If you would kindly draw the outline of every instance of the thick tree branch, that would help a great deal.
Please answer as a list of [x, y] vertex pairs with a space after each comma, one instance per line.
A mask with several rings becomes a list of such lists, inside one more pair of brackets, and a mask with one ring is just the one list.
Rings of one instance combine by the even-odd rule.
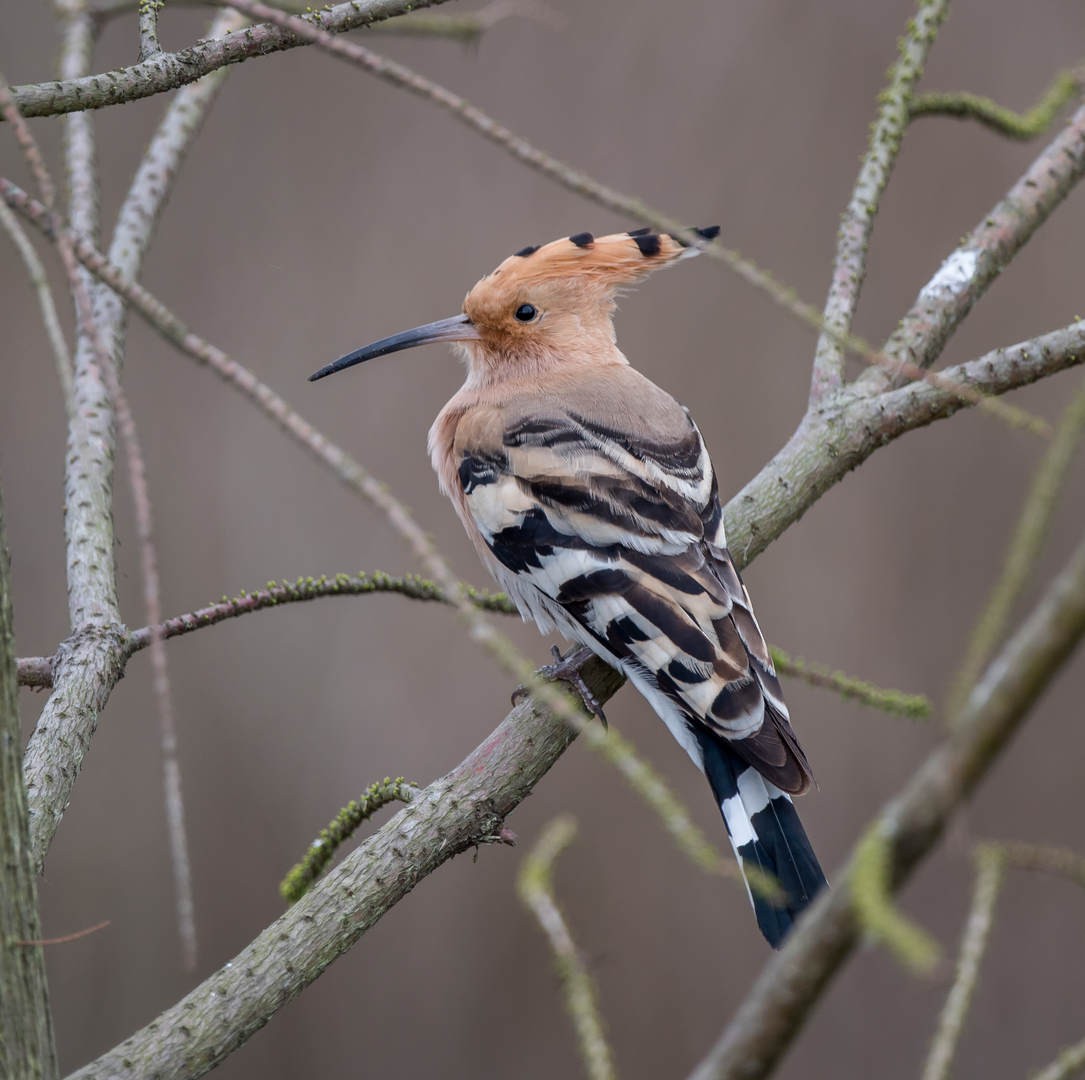
[[[62, 234], [55, 206], [55, 186], [26, 122], [17, 112], [7, 83], [0, 76], [0, 109], [11, 127], [41, 192], [43, 214], [57, 232], [57, 244], [77, 313], [77, 343], [65, 470], [65, 528], [68, 594], [72, 634], [58, 653], [54, 670], [55, 686], [29, 743], [24, 764], [31, 850], [38, 869], [63, 812], [99, 716], [123, 665], [121, 650], [124, 634], [117, 601], [113, 545], [112, 493], [117, 396], [116, 376], [94, 316], [90, 290], [94, 282], [76, 263], [68, 236]], [[90, 174], [71, 184], [72, 215], [93, 233], [97, 227], [97, 192], [93, 170], [93, 140], [89, 131], [78, 125], [70, 131], [66, 152], [70, 164], [88, 168]], [[84, 63], [91, 42], [79, 7], [73, 6], [66, 25], [62, 65]]]
[[[499, 727], [458, 767], [420, 792], [411, 803], [361, 845], [231, 961], [147, 1027], [73, 1075], [72, 1080], [128, 1075], [188, 1078], [201, 1077], [245, 1041], [367, 931], [417, 883], [451, 857], [497, 834], [506, 816], [523, 800], [573, 739], [573, 732], [530, 698], [513, 709]], [[602, 662], [592, 659], [583, 670], [590, 689], [603, 701], [620, 685], [620, 677]]]
[[[897, 890], [940, 837], [948, 819], [969, 795], [1017, 730], [1047, 686], [1085, 634], [1085, 546], [1084, 542], [973, 690], [951, 736], [930, 755], [902, 792], [881, 811], [877, 825], [890, 841], [891, 885]], [[716, 1045], [692, 1074], [690, 1080], [757, 1080], [768, 1075], [791, 1043], [811, 1009], [858, 940], [858, 922], [851, 904], [851, 866], [836, 876], [836, 888], [819, 899], [796, 928], [783, 950], [772, 958]]]
[[26, 798], [22, 770], [20, 716], [16, 675], [10, 570], [3, 515], [3, 505], [0, 497], [0, 1003], [0, 1076], [49, 1080], [58, 1075], [43, 951], [40, 946], [19, 944], [41, 938], [34, 867], [28, 843]]
[[[13, 91], [19, 111], [26, 117], [50, 116], [126, 103], [182, 87], [226, 66], [257, 56], [296, 47], [306, 43], [295, 35], [274, 26], [259, 25], [230, 33], [214, 40], [202, 41], [173, 53], [162, 53], [135, 65], [106, 73], [15, 87]], [[349, 0], [311, 16], [316, 25], [337, 34], [401, 15], [409, 11], [445, 2], [441, 0]]]

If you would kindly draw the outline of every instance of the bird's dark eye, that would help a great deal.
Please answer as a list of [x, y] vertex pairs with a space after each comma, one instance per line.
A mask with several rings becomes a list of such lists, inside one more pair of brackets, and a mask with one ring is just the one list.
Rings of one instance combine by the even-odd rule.
[[515, 314], [516, 319], [522, 322], [529, 322], [536, 318], [538, 314], [536, 307], [531, 304], [526, 303], [521, 305], [516, 309]]

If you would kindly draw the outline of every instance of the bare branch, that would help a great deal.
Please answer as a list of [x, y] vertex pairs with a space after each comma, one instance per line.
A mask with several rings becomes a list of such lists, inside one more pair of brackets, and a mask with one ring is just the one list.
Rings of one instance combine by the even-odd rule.
[[[1052, 679], [1085, 634], [1085, 546], [1084, 542], [972, 691], [956, 729], [928, 758], [901, 792], [882, 811], [877, 821], [890, 843], [891, 888], [898, 889], [939, 838], [950, 816], [969, 796], [1010, 740]], [[850, 867], [837, 876], [838, 888], [821, 896], [795, 928], [782, 951], [771, 959], [725, 1032], [691, 1076], [691, 1080], [757, 1080], [769, 1074], [803, 1024], [809, 1012], [857, 942], [859, 925], [850, 904]]]
[[595, 985], [581, 957], [554, 894], [552, 878], [556, 860], [575, 837], [576, 823], [570, 816], [560, 816], [550, 823], [522, 864], [517, 884], [521, 900], [535, 916], [546, 936], [559, 973], [567, 1008], [577, 1034], [583, 1060], [590, 1080], [613, 1080], [616, 1074], [613, 1058], [599, 1010]]
[[35, 875], [29, 848], [27, 810], [21, 758], [21, 734], [15, 662], [14, 626], [11, 602], [10, 565], [0, 497], [0, 1001], [0, 1076], [47, 1080], [59, 1075], [52, 1026], [44, 957], [41, 947], [17, 947], [18, 942], [41, 939]]
[[[181, 165], [230, 69], [221, 69], [195, 84], [182, 88], [172, 99], [141, 160], [120, 211], [110, 247], [110, 257], [127, 273], [137, 276]], [[195, 906], [188, 847], [176, 727], [165, 644], [152, 630], [150, 646], [154, 693], [157, 705], [163, 776], [163, 792], [184, 969], [194, 971], [198, 955]], [[130, 410], [123, 399], [118, 411], [130, 467], [137, 475], [133, 488], [144, 591], [144, 606], [148, 625], [156, 628], [162, 621], [159, 574], [148, 485]], [[125, 349], [126, 311], [122, 298], [99, 285], [97, 316], [110, 335], [114, 361], [119, 370]], [[211, 38], [239, 29], [246, 20], [231, 11], [218, 14], [208, 31]], [[141, 37], [146, 9], [157, 10], [160, 0], [142, 0], [140, 11]]]
[[955, 1052], [973, 995], [992, 926], [995, 906], [1004, 876], [1005, 860], [996, 846], [982, 844], [976, 853], [976, 878], [971, 906], [962, 937], [958, 958], [956, 976], [939, 1019], [939, 1023], [922, 1076], [922, 1080], [949, 1080]]
[[[26, 117], [50, 116], [126, 103], [185, 86], [224, 67], [253, 57], [296, 47], [306, 43], [296, 36], [273, 26], [261, 25], [233, 32], [215, 40], [201, 41], [175, 53], [162, 53], [138, 64], [106, 73], [15, 87], [13, 91], [19, 111]], [[440, 3], [446, 0], [348, 0], [311, 16], [315, 23], [331, 33], [340, 33]]]
[[927, 116], [946, 116], [973, 120], [1008, 138], [1025, 141], [1043, 134], [1053, 123], [1058, 113], [1071, 99], [1079, 94], [1085, 82], [1085, 68], [1079, 67], [1060, 72], [1038, 102], [1025, 113], [1015, 112], [986, 97], [969, 93], [928, 93], [916, 96], [911, 100], [910, 119]]
[[[163, 1073], [179, 1080], [201, 1076], [231, 1053], [371, 928], [392, 905], [449, 858], [499, 833], [505, 817], [521, 802], [574, 738], [574, 732], [531, 698], [516, 706], [501, 724], [462, 764], [421, 791], [408, 805], [311, 888], [308, 893], [228, 963], [148, 1026], [72, 1076], [69, 1080]], [[582, 672], [595, 697], [605, 701], [620, 684], [620, 676], [600, 661], [592, 659]]]
[[897, 690], [881, 688], [866, 681], [814, 662], [790, 655], [778, 646], [772, 645], [770, 649], [775, 667], [779, 673], [802, 679], [811, 685], [834, 691], [843, 697], [885, 712], [916, 718], [927, 717], [931, 710], [931, 702], [925, 696], [905, 693]]
[[879, 97], [879, 108], [852, 195], [841, 219], [829, 293], [823, 315], [824, 327], [817, 343], [809, 398], [813, 405], [844, 384], [845, 354], [839, 336], [849, 334], [866, 272], [866, 256], [879, 204], [897, 157], [909, 119], [909, 109], [915, 87], [923, 73], [929, 51], [948, 12], [949, 0], [921, 0], [915, 19], [910, 20], [905, 34], [899, 44], [899, 55], [889, 74], [889, 83]]

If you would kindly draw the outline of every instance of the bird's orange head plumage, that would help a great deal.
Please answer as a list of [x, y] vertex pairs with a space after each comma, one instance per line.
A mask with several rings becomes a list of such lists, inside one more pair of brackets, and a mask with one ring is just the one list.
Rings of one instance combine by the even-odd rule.
[[653, 271], [697, 252], [719, 233], [718, 226], [692, 230], [693, 242], [647, 229], [598, 237], [583, 232], [536, 247], [525, 247], [503, 261], [495, 270], [481, 279], [466, 295], [462, 314], [379, 340], [332, 363], [309, 378], [317, 379], [373, 358], [432, 341], [447, 341], [463, 345], [473, 375], [480, 378], [500, 377], [505, 371], [530, 369], [564, 361], [584, 363], [623, 359], [614, 345], [612, 317], [616, 295]]

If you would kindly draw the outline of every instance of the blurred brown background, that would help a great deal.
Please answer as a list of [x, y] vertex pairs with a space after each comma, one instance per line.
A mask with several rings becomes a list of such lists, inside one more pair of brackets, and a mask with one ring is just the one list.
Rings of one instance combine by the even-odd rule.
[[[634, 227], [525, 169], [430, 106], [308, 48], [236, 68], [187, 164], [143, 278], [201, 333], [228, 349], [395, 488], [470, 581], [484, 577], [428, 467], [424, 433], [461, 374], [443, 347], [376, 362], [329, 385], [304, 382], [314, 368], [373, 338], [455, 312], [468, 286], [515, 248], [570, 233]], [[752, 255], [820, 306], [827, 286], [837, 220], [850, 191], [879, 88], [912, 5], [904, 2], [577, 3], [549, 0], [565, 27], [509, 19], [474, 47], [382, 37], [377, 47], [432, 75], [559, 157], [692, 223], [721, 222], [725, 241]], [[170, 643], [205, 976], [281, 912], [276, 883], [335, 809], [385, 773], [426, 781], [457, 763], [506, 712], [511, 682], [465, 640], [450, 611], [391, 596], [319, 601], [246, 618]], [[769, 637], [790, 650], [887, 684], [942, 697], [999, 561], [1042, 442], [971, 413], [903, 438], [837, 487], [749, 569], [747, 579]], [[489, 848], [444, 867], [222, 1068], [227, 1078], [372, 1075], [545, 1078], [578, 1074], [580, 1067], [542, 936], [513, 894], [521, 851]], [[582, 833], [557, 870], [558, 892], [593, 969], [623, 1077], [681, 1077], [706, 1051], [768, 957], [742, 894], [692, 868], [609, 767], [577, 745], [509, 822], [527, 845], [559, 810], [575, 813]], [[254, 410], [135, 321], [125, 376], [148, 454], [167, 613], [279, 578], [338, 571], [416, 569], [380, 514], [353, 499]], [[62, 1064], [74, 1068], [120, 1040], [194, 985], [179, 967], [148, 660], [139, 655], [116, 691], [49, 857], [43, 892], [44, 932], [58, 935], [110, 918], [108, 930], [48, 952]], [[948, 947], [940, 980], [916, 981], [879, 950], [864, 950], [833, 986], [780, 1070], [781, 1077], [914, 1077], [942, 1001], [970, 886], [967, 852], [976, 838], [1008, 837], [1085, 847], [1082, 802], [1081, 658], [1066, 671], [903, 901]], [[728, 493], [740, 487], [787, 438], [804, 407], [814, 335], [719, 266], [703, 260], [654, 279], [622, 305], [618, 338], [632, 361], [694, 408]], [[21, 654], [49, 653], [67, 630], [61, 510], [63, 409], [32, 296], [6, 240], [0, 241], [5, 387], [0, 395], [0, 450]], [[1085, 1033], [1085, 900], [1068, 883], [1012, 874], [960, 1058], [960, 1076], [1019, 1076]], [[880, 342], [948, 252], [1039, 152], [951, 120], [925, 120], [910, 130], [877, 225], [858, 331]], [[802, 803], [803, 818], [831, 875], [874, 810], [904, 782], [935, 741], [938, 724], [886, 718], [790, 680], [791, 709], [822, 786]], [[1020, 108], [1033, 103], [1056, 70], [1081, 60], [1085, 7], [1058, 1], [961, 0], [935, 48], [924, 87], [981, 91]], [[1083, 312], [1081, 254], [1085, 201], [1075, 193], [985, 298], [946, 353], [950, 363], [1064, 324]], [[607, 713], [685, 795], [700, 824], [725, 843], [707, 788], [642, 701], [626, 688]], [[13, 84], [50, 78], [58, 46], [47, 5], [5, 0], [0, 66]], [[111, 221], [163, 97], [98, 113], [106, 220]], [[1079, 462], [1035, 580], [1045, 584], [1082, 534], [1084, 471]], [[118, 556], [126, 620], [143, 624], [130, 500], [120, 472]], [[1017, 403], [1053, 418], [1084, 376], [1077, 371], [1015, 396]], [[100, 44], [98, 70], [134, 60], [135, 18], [112, 23]], [[202, 33], [205, 12], [165, 11], [164, 45], [177, 49]], [[541, 662], [547, 650], [534, 631], [508, 622], [510, 633]], [[26, 175], [4, 132], [0, 168], [22, 181]], [[60, 121], [33, 122], [58, 163]], [[44, 699], [24, 691], [28, 728]]]

